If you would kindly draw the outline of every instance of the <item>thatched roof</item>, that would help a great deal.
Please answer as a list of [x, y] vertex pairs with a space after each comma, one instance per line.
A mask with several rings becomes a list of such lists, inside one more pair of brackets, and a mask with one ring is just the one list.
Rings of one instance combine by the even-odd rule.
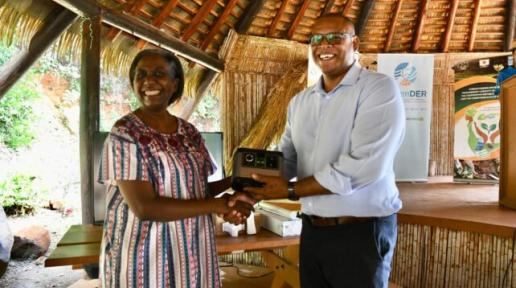
[[[361, 35], [361, 53], [394, 52], [416, 52], [421, 53], [483, 51], [502, 51], [507, 48], [507, 25], [511, 24], [509, 17], [514, 0], [327, 0], [225, 0], [90, 0], [101, 5], [152, 25], [169, 35], [216, 56], [229, 31], [234, 29], [243, 34], [291, 40], [306, 43], [310, 33], [310, 28], [318, 16], [328, 12], [344, 14], [354, 21]], [[27, 45], [31, 35], [35, 33], [45, 17], [58, 4], [49, 0], [0, 0], [0, 37], [0, 41], [10, 43], [14, 38]], [[150, 46], [144, 41], [104, 23], [102, 35], [103, 68], [117, 73], [126, 72], [128, 64], [138, 50]], [[79, 52], [80, 43], [79, 34], [81, 24], [75, 23], [60, 41], [57, 50]]]

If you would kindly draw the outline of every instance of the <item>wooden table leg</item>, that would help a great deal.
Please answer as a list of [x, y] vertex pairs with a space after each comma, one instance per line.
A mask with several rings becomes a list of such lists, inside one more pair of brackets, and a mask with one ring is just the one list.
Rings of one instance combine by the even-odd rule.
[[271, 288], [280, 288], [287, 284], [291, 287], [296, 288], [300, 287], [299, 278], [298, 261], [299, 263], [299, 246], [296, 245], [285, 248], [284, 258], [282, 258], [272, 252], [268, 250], [262, 251], [262, 254], [267, 266], [272, 269], [275, 273]]

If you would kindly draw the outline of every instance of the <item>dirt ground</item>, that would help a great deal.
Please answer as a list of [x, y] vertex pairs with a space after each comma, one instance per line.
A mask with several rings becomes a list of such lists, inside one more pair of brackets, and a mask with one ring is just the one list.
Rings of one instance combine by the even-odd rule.
[[45, 255], [37, 259], [20, 261], [16, 260], [10, 260], [6, 273], [0, 280], [0, 287], [5, 288], [28, 288], [67, 287], [81, 279], [88, 279], [84, 270], [72, 270], [71, 266], [56, 267], [44, 268], [44, 262], [70, 225], [81, 223], [80, 215], [76, 211], [69, 216], [62, 216], [60, 212], [50, 210], [41, 208], [32, 216], [18, 217], [14, 218], [10, 217], [8, 219], [9, 226], [13, 233], [21, 228], [33, 225], [40, 225], [48, 229], [51, 235], [51, 242], [49, 250]]

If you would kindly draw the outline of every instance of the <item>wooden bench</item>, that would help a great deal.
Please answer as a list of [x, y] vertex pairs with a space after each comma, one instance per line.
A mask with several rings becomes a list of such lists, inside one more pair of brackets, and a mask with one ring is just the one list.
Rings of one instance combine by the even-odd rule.
[[[299, 237], [282, 237], [262, 228], [259, 233], [255, 235], [244, 235], [237, 237], [230, 237], [229, 235], [217, 236], [216, 245], [219, 254], [224, 254], [247, 251], [260, 251], [267, 266], [275, 271], [275, 277], [271, 287], [282, 287], [283, 283], [287, 283], [293, 287], [299, 287], [298, 270], [298, 253]], [[70, 265], [74, 268], [80, 268], [85, 265], [98, 263], [100, 254], [100, 244], [102, 237], [102, 227], [93, 225], [72, 225], [58, 243], [56, 248], [45, 261], [45, 267], [63, 266]], [[283, 259], [270, 250], [277, 248], [286, 248]]]

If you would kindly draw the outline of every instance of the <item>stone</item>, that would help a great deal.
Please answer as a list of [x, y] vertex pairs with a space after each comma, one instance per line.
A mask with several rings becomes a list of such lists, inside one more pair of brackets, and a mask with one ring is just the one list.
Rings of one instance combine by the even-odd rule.
[[40, 257], [46, 253], [50, 245], [50, 235], [49, 231], [41, 226], [37, 225], [33, 225], [26, 228], [20, 230], [14, 234], [14, 242], [13, 247], [11, 253], [11, 258], [16, 259], [32, 259]]

